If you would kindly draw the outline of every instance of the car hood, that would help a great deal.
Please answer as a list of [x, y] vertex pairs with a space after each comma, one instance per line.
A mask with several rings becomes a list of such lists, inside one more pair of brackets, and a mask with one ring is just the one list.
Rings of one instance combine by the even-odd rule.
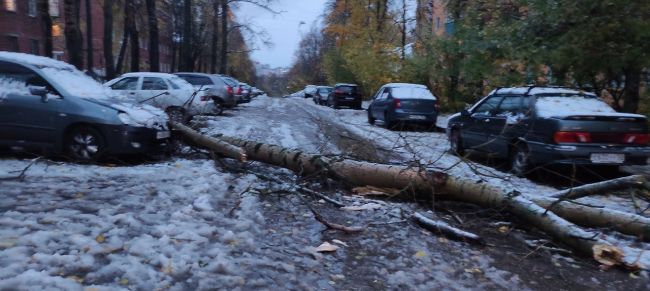
[[167, 125], [168, 119], [166, 114], [161, 110], [155, 107], [149, 105], [125, 102], [117, 99], [115, 102], [109, 102], [106, 100], [101, 100], [90, 98], [82, 98], [86, 101], [107, 107], [128, 115], [132, 121], [129, 125], [141, 127], [145, 127], [155, 129], [167, 129]]

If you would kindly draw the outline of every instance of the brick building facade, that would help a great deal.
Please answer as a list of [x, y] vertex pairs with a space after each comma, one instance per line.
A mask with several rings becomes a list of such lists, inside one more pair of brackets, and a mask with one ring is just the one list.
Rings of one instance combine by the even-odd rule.
[[[0, 0], [0, 51], [7, 51], [20, 52], [38, 55], [44, 55], [44, 44], [45, 24], [39, 13], [37, 5], [38, 0]], [[103, 54], [103, 39], [104, 19], [102, 1], [91, 0], [93, 51], [93, 71], [100, 77], [105, 75], [105, 62]], [[65, 48], [64, 23], [65, 25], [63, 1], [57, 0], [49, 0], [50, 6], [49, 12], [53, 22], [52, 28], [53, 42], [53, 57], [58, 60], [69, 61]], [[160, 33], [160, 69], [164, 72], [170, 72], [172, 60], [171, 43], [171, 37]], [[147, 70], [149, 66], [148, 38], [146, 29], [143, 29], [144, 25], [140, 25], [139, 29], [140, 35], [140, 48], [141, 70]], [[86, 14], [85, 1], [81, 1], [81, 26], [83, 37], [84, 67], [79, 69], [88, 70], [86, 62], [87, 55], [86, 28]], [[122, 25], [117, 25], [121, 19], [121, 14], [115, 14], [113, 50], [116, 58], [120, 47], [122, 36]]]

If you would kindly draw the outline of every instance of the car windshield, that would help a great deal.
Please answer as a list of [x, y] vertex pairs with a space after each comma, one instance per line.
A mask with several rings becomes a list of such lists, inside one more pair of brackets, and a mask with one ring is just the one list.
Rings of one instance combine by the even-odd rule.
[[100, 99], [112, 99], [117, 97], [117, 94], [111, 90], [101, 85], [101, 84], [80, 71], [76, 70], [50, 67], [42, 67], [41, 70], [58, 88], [73, 96]]

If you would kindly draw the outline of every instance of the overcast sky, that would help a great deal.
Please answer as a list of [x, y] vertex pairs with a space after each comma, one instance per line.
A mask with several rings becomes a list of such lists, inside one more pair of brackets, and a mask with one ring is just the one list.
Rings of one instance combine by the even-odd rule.
[[276, 67], [287, 67], [291, 65], [296, 50], [302, 34], [306, 33], [315, 21], [319, 20], [324, 11], [326, 0], [276, 0], [272, 7], [276, 11], [281, 11], [280, 15], [275, 15], [261, 8], [246, 3], [240, 4], [240, 8], [235, 12], [238, 19], [243, 22], [252, 24], [257, 29], [263, 28], [268, 33], [268, 37], [273, 43], [273, 47], [269, 48], [264, 46], [260, 43], [259, 39], [255, 39], [256, 45], [259, 49], [252, 54], [253, 60]]

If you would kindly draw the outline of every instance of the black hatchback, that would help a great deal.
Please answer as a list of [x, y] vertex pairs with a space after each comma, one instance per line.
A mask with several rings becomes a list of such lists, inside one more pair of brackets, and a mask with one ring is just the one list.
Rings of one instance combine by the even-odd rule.
[[327, 105], [335, 109], [336, 109], [342, 106], [353, 108], [358, 110], [362, 109], [362, 98], [361, 91], [358, 85], [352, 84], [336, 84], [332, 92], [328, 96]]
[[646, 165], [650, 152], [647, 118], [643, 115], [618, 113], [595, 95], [578, 90], [554, 87], [520, 87], [516, 88], [501, 88], [493, 91], [469, 109], [456, 114], [449, 118], [447, 129], [451, 150], [458, 154], [463, 154], [466, 149], [474, 150], [509, 159], [512, 173], [519, 176], [526, 174], [535, 165], [564, 164], [617, 166], [622, 165]]

